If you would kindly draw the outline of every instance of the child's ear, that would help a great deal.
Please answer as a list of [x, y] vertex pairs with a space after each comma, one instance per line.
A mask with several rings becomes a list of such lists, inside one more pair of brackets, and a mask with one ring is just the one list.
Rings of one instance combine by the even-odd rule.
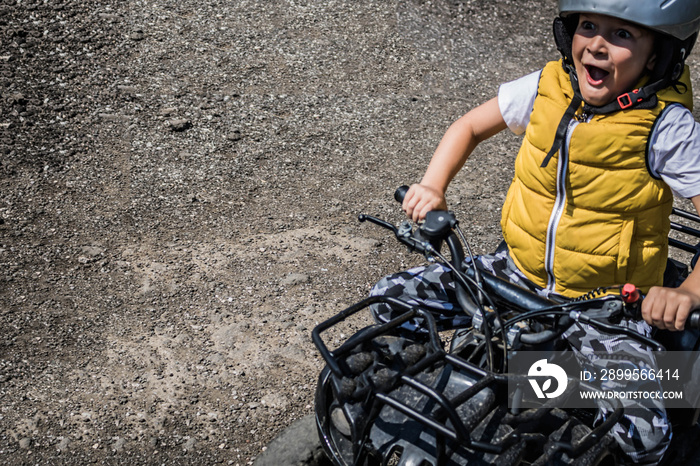
[[653, 71], [654, 68], [656, 64], [656, 57], [657, 59], [656, 53], [652, 53], [650, 57], [647, 62], [646, 67], [649, 71]]

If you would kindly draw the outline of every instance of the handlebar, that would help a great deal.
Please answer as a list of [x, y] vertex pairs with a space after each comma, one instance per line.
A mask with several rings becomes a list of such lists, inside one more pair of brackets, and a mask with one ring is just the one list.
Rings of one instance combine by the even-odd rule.
[[692, 311], [686, 321], [686, 323], [685, 327], [689, 329], [700, 329], [700, 310], [695, 310], [697, 311]]
[[402, 185], [395, 190], [394, 194], [394, 198], [397, 202], [402, 203], [410, 187], [406, 185]]
[[[480, 268], [468, 267], [465, 271], [462, 264], [465, 256], [463, 248], [454, 231], [459, 223], [452, 212], [444, 211], [430, 211], [426, 217], [424, 223], [414, 230], [407, 221], [398, 228], [392, 224], [372, 216], [364, 215], [359, 216], [360, 221], [368, 220], [393, 232], [399, 241], [405, 244], [413, 251], [426, 255], [430, 255], [439, 251], [443, 240], [448, 244], [452, 260], [450, 261], [457, 271], [467, 276], [478, 288], [474, 295], [485, 292], [500, 302], [525, 312], [538, 311], [566, 306], [566, 303], [561, 304], [538, 295], [531, 291], [511, 283]], [[633, 285], [627, 285], [622, 288], [620, 297], [628, 310], [634, 308], [638, 314], [641, 307], [642, 297]], [[700, 309], [691, 312], [686, 322], [686, 329], [700, 329]], [[394, 197], [397, 202], [402, 203], [409, 189], [408, 185], [402, 185], [395, 190]], [[463, 305], [466, 312], [471, 312]]]

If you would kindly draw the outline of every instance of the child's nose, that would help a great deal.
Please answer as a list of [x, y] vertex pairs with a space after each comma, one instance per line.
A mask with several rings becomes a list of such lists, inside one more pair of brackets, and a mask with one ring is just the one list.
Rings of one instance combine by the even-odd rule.
[[588, 44], [588, 49], [590, 53], [594, 54], [605, 53], [607, 50], [607, 42], [602, 35], [596, 35], [591, 38]]

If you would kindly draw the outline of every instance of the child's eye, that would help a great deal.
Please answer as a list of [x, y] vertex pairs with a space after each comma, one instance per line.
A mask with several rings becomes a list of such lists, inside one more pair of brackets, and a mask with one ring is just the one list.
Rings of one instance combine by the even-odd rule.
[[623, 29], [621, 29], [616, 32], [617, 36], [623, 39], [628, 39], [632, 38], [632, 34], [628, 31]]
[[580, 28], [586, 30], [591, 30], [595, 29], [595, 25], [592, 22], [588, 21], [582, 21], [580, 25]]

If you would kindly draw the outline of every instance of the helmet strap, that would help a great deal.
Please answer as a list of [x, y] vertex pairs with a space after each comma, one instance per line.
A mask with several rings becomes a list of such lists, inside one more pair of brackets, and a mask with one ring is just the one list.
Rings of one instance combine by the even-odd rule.
[[606, 105], [597, 107], [586, 104], [579, 89], [578, 77], [573, 66], [573, 65], [562, 64], [568, 73], [574, 94], [571, 101], [557, 127], [553, 143], [548, 153], [541, 164], [542, 168], [546, 167], [553, 156], [561, 147], [565, 138], [570, 123], [582, 103], [584, 113], [600, 115], [612, 113], [630, 108], [641, 109], [650, 109], [655, 107], [658, 103], [656, 92], [668, 86], [668, 80], [663, 79], [622, 95]]
[[585, 104], [584, 111], [596, 115], [607, 114], [622, 110], [633, 108], [638, 109], [650, 109], [656, 107], [658, 100], [656, 92], [666, 87], [667, 83], [663, 81], [659, 81], [654, 83], [621, 95], [611, 102], [603, 106], [597, 107]]
[[565, 112], [557, 127], [553, 144], [543, 161], [541, 167], [546, 167], [554, 154], [559, 151], [566, 136], [566, 133], [570, 122], [583, 101], [580, 92], [575, 92], [571, 102]]

